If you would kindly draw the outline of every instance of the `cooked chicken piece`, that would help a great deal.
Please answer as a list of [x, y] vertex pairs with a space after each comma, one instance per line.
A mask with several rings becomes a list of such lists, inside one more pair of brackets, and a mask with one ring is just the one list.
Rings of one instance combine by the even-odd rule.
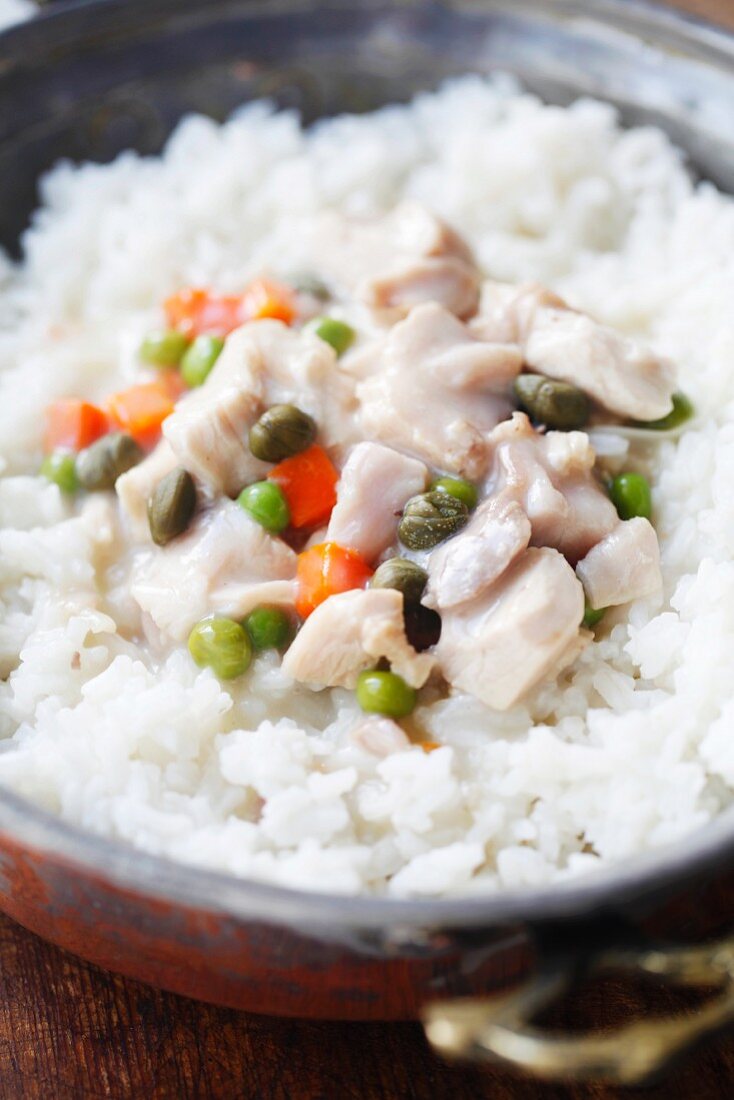
[[411, 742], [401, 727], [391, 719], [375, 715], [366, 718], [352, 731], [350, 736], [352, 741], [361, 748], [379, 757], [385, 757], [395, 752], [405, 751], [410, 748]]
[[293, 603], [296, 555], [283, 541], [269, 534], [235, 503], [224, 499], [212, 508], [199, 514], [187, 532], [167, 546], [138, 552], [131, 574], [131, 595], [165, 635], [177, 640], [184, 639], [193, 625], [207, 615], [218, 614], [240, 618], [259, 603], [273, 603], [287, 606]]
[[643, 421], [655, 420], [668, 414], [672, 408], [672, 396], [675, 389], [675, 370], [670, 362], [660, 358], [632, 339], [608, 327], [600, 325], [585, 315], [567, 310], [545, 309], [538, 314], [525, 347], [525, 359], [529, 368], [549, 377], [576, 385], [600, 404], [617, 415]]
[[526, 366], [532, 371], [575, 385], [612, 413], [643, 421], [661, 418], [671, 411], [675, 380], [675, 367], [667, 360], [655, 355], [642, 344], [568, 307], [565, 302], [541, 286], [529, 285], [517, 287], [489, 283], [483, 291], [481, 313], [472, 326], [475, 332], [486, 339], [513, 340], [522, 344]]
[[514, 343], [524, 346], [532, 329], [537, 314], [542, 308], [561, 309], [568, 308], [563, 300], [549, 289], [535, 283], [518, 284], [489, 281], [482, 283], [479, 311], [469, 326], [478, 338], [490, 341]]
[[283, 659], [283, 670], [296, 680], [317, 687], [332, 686], [355, 687], [359, 673], [373, 667], [381, 657], [389, 660], [392, 668], [413, 687], [421, 687], [428, 678], [435, 663], [431, 655], [417, 653], [408, 642], [404, 631], [402, 594], [392, 589], [368, 589], [350, 591], [331, 596], [314, 610], [305, 622]]
[[529, 519], [532, 529], [531, 544], [557, 548], [574, 564], [586, 555], [593, 546], [612, 531], [619, 522], [616, 510], [592, 474], [595, 455], [584, 432], [551, 432], [541, 434], [534, 430], [525, 413], [515, 413], [511, 419], [499, 425], [489, 438], [494, 450], [494, 461], [487, 485], [490, 495], [519, 503]]
[[531, 525], [521, 506], [515, 501], [498, 496], [488, 498], [480, 505], [468, 525], [456, 536], [439, 545], [430, 555], [428, 566], [429, 579], [426, 593], [422, 602], [429, 606], [441, 610], [475, 599], [500, 576], [527, 547], [531, 536]]
[[147, 514], [148, 501], [156, 485], [161, 479], [178, 465], [178, 458], [168, 443], [163, 439], [144, 460], [117, 479], [115, 486], [122, 512], [126, 519], [131, 533], [136, 540], [149, 541], [150, 532]]
[[478, 279], [476, 270], [464, 260], [451, 256], [431, 257], [407, 263], [400, 269], [380, 278], [376, 278], [365, 284], [363, 295], [369, 305], [380, 314], [396, 319], [403, 317], [414, 307], [424, 302], [435, 301], [457, 316], [464, 319], [473, 315], [476, 311], [478, 299]]
[[435, 653], [443, 675], [452, 686], [475, 696], [496, 710], [506, 710], [518, 702], [531, 688], [557, 672], [574, 658], [583, 639], [579, 627], [584, 611], [583, 588], [565, 559], [556, 550], [531, 548], [525, 551], [480, 599], [446, 611], [442, 617], [442, 634]]
[[658, 540], [654, 529], [647, 519], [639, 517], [621, 523], [589, 552], [577, 565], [576, 572], [584, 587], [587, 599], [593, 610], [626, 603], [659, 591], [662, 585]]
[[373, 562], [395, 539], [398, 519], [407, 499], [425, 490], [429, 472], [423, 463], [377, 443], [363, 442], [354, 447], [342, 471], [337, 490], [337, 503], [332, 512], [326, 539], [357, 550], [369, 562]]
[[319, 426], [321, 441], [328, 446], [342, 446], [357, 438], [354, 414], [356, 410], [353, 381], [339, 369], [333, 349], [327, 343], [308, 331], [294, 331], [280, 322], [267, 320], [250, 323], [232, 333], [206, 382], [183, 399], [163, 425], [163, 433], [181, 465], [213, 490], [233, 496], [246, 484], [264, 477], [269, 467], [251, 454], [248, 444], [248, 430], [266, 407], [280, 403], [292, 403], [313, 416]]
[[356, 386], [365, 432], [391, 446], [410, 451], [434, 465], [475, 479], [486, 471], [491, 453], [485, 435], [509, 414], [512, 407], [511, 386], [521, 367], [521, 356], [516, 346], [490, 343], [475, 339], [461, 322], [441, 306], [431, 303], [416, 307], [408, 317], [362, 353], [363, 359], [370, 355], [375, 371]]
[[406, 201], [395, 207], [390, 213], [371, 217], [350, 218], [335, 212], [328, 212], [295, 228], [290, 243], [301, 265], [313, 267], [344, 296], [357, 298], [372, 308], [378, 320], [391, 323], [403, 316], [417, 303], [435, 300], [462, 318], [475, 314], [479, 297], [479, 274], [469, 249], [460, 236], [420, 203]]

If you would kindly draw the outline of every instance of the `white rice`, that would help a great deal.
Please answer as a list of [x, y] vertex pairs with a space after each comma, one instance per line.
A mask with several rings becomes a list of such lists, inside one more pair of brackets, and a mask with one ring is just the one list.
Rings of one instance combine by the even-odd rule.
[[38, 11], [37, 6], [34, 0], [0, 0], [0, 30], [1, 30], [32, 17]]
[[[610, 107], [585, 100], [567, 109], [548, 108], [505, 82], [466, 78], [404, 107], [330, 121], [304, 135], [295, 117], [254, 104], [222, 128], [196, 117], [181, 124], [160, 160], [125, 154], [110, 168], [58, 166], [46, 179], [23, 266], [0, 265], [0, 453], [7, 475], [0, 480], [0, 710], [0, 782], [74, 823], [181, 860], [288, 885], [333, 891], [432, 896], [544, 884], [677, 840], [717, 816], [734, 797], [734, 202], [688, 177], [680, 155], [656, 129], [620, 130]], [[664, 599], [618, 609], [560, 683], [540, 688], [525, 705], [501, 716], [469, 698], [455, 697], [422, 707], [415, 719], [443, 747], [427, 755], [418, 746], [381, 760], [356, 747], [346, 735], [356, 715], [351, 692], [315, 693], [289, 685], [272, 656], [259, 661], [241, 684], [227, 688], [194, 667], [183, 648], [160, 664], [126, 639], [131, 611], [121, 591], [100, 596], [98, 579], [113, 548], [108, 501], [91, 499], [80, 516], [37, 476], [42, 409], [59, 394], [102, 395], [124, 384], [133, 369], [131, 352], [165, 294], [191, 282], [235, 290], [263, 266], [288, 271], [291, 219], [325, 208], [387, 209], [403, 194], [421, 199], [463, 231], [490, 276], [547, 281], [579, 307], [671, 354], [700, 415], [679, 442], [658, 445], [654, 495], [665, 577]]]

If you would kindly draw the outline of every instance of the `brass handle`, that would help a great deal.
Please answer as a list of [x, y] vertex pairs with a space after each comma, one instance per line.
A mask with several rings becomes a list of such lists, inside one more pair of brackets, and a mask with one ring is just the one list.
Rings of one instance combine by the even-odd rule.
[[579, 974], [578, 960], [563, 956], [549, 961], [523, 985], [500, 998], [433, 1003], [425, 1010], [424, 1025], [429, 1040], [436, 1051], [446, 1057], [499, 1062], [543, 1079], [597, 1080], [622, 1085], [641, 1084], [662, 1070], [701, 1039], [734, 1022], [734, 938], [717, 943], [676, 948], [610, 949], [594, 956], [584, 964], [583, 975], [615, 970], [659, 976], [674, 984], [717, 988], [718, 993], [694, 1014], [636, 1022], [605, 1033], [567, 1037], [549, 1034], [531, 1024], [538, 1012], [576, 984]]

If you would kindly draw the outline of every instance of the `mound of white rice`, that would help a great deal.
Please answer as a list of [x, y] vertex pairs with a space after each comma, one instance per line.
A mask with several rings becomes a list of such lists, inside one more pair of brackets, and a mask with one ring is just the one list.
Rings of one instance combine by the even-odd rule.
[[[222, 128], [196, 117], [181, 124], [161, 160], [125, 155], [109, 168], [59, 166], [46, 180], [22, 267], [0, 266], [0, 451], [5, 471], [0, 483], [0, 782], [74, 823], [181, 860], [281, 883], [331, 891], [429, 895], [535, 885], [589, 870], [680, 838], [727, 808], [734, 792], [734, 203], [708, 186], [693, 186], [677, 150], [656, 130], [620, 131], [612, 108], [586, 100], [564, 110], [543, 105], [506, 83], [467, 78], [403, 107], [327, 122], [304, 135], [296, 117], [254, 104]], [[602, 320], [643, 337], [679, 363], [681, 386], [697, 405], [698, 419], [677, 445], [664, 441], [657, 449], [654, 500], [665, 578], [664, 600], [619, 609], [563, 679], [504, 716], [464, 697], [423, 706], [416, 719], [443, 747], [427, 755], [418, 746], [381, 760], [356, 747], [345, 734], [356, 716], [351, 692], [315, 694], [287, 683], [272, 655], [233, 688], [196, 669], [183, 649], [158, 660], [129, 640], [131, 608], [109, 565], [115, 549], [108, 501], [91, 498], [80, 514], [38, 476], [41, 413], [49, 401], [65, 393], [100, 397], [130, 379], [135, 347], [161, 299], [183, 284], [207, 284], [234, 291], [263, 267], [287, 272], [291, 219], [329, 207], [385, 210], [402, 195], [417, 197], [458, 226], [489, 276], [544, 281]]]

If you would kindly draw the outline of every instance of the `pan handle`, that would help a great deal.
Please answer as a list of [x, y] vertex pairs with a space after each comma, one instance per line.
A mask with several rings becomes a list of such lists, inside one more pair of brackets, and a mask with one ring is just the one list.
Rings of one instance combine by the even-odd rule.
[[[734, 938], [703, 945], [602, 950], [580, 963], [571, 953], [552, 956], [521, 986], [498, 998], [436, 1002], [425, 1009], [424, 1026], [432, 1047], [444, 1057], [497, 1062], [544, 1080], [596, 1080], [625, 1086], [645, 1083], [704, 1038], [734, 1022]], [[579, 983], [580, 978], [610, 970], [655, 976], [672, 984], [715, 988], [716, 994], [693, 1014], [633, 1022], [608, 1032], [566, 1036], [547, 1032], [531, 1024], [536, 1014]]]

